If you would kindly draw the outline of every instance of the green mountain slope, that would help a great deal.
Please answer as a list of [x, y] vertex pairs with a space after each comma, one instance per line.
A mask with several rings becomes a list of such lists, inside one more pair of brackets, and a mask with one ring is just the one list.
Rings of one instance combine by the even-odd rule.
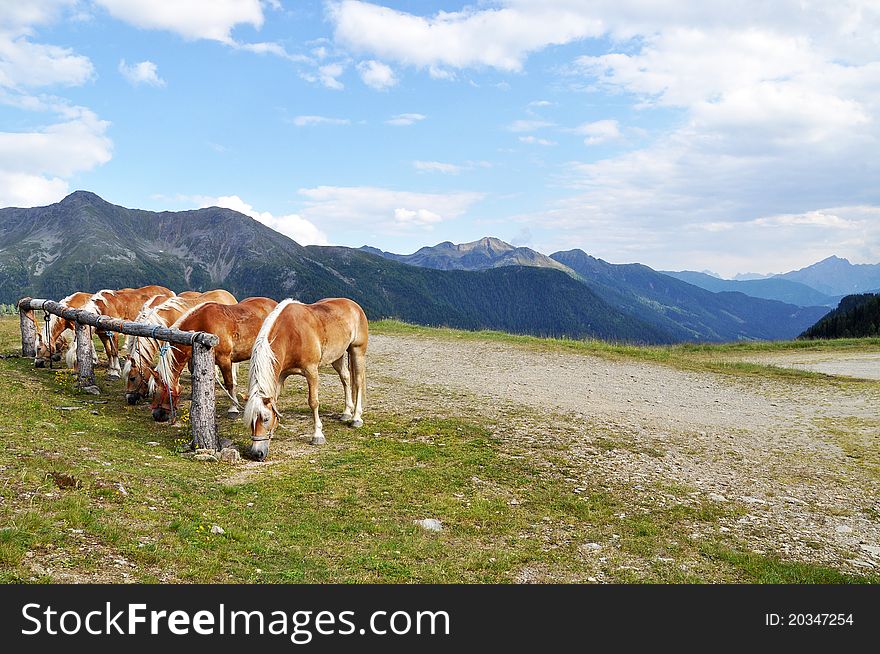
[[803, 333], [799, 338], [814, 339], [876, 337], [880, 336], [880, 294], [867, 293], [850, 295], [843, 298], [837, 308], [828, 314]]
[[673, 342], [673, 335], [607, 304], [589, 289], [558, 270], [520, 267], [502, 268], [478, 272], [434, 270], [414, 267], [350, 248], [302, 246], [245, 215], [217, 207], [181, 212], [152, 212], [127, 209], [106, 202], [94, 194], [78, 190], [57, 204], [29, 209], [0, 209], [0, 302], [10, 303], [25, 295], [59, 298], [78, 290], [161, 284], [176, 290], [224, 287], [238, 296], [264, 295], [276, 298], [292, 297], [308, 302], [325, 297], [347, 296], [361, 303], [370, 318], [393, 317], [418, 323], [466, 328], [486, 328], [548, 336], [592, 337], [654, 343]]
[[730, 292], [714, 293], [656, 271], [641, 264], [614, 265], [590, 256], [578, 249], [551, 254], [552, 258], [563, 263], [580, 274], [586, 284], [607, 302], [661, 328], [672, 332], [675, 337], [684, 340], [725, 341], [743, 339], [792, 339], [827, 312], [827, 307], [801, 307]]

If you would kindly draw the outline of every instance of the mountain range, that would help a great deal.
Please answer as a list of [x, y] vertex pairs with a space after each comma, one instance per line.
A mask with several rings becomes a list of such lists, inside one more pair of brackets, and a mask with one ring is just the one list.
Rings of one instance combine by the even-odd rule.
[[822, 306], [835, 307], [840, 299], [840, 295], [830, 296], [815, 289], [806, 284], [782, 277], [774, 276], [759, 279], [741, 280], [731, 280], [719, 278], [702, 272], [688, 271], [660, 271], [667, 275], [679, 279], [688, 283], [713, 292], [731, 291], [766, 299], [772, 299], [800, 306]]
[[738, 292], [713, 292], [638, 264], [614, 265], [577, 250], [546, 255], [489, 237], [465, 244], [442, 243], [405, 256], [368, 248], [302, 246], [241, 213], [216, 207], [180, 212], [151, 212], [112, 205], [91, 192], [78, 191], [47, 207], [0, 209], [0, 302], [10, 303], [25, 295], [60, 298], [76, 290], [94, 290], [157, 283], [179, 290], [224, 287], [241, 297], [256, 295], [313, 301], [322, 297], [345, 296], [359, 301], [371, 319], [391, 317], [422, 324], [445, 325], [470, 329], [490, 328], [519, 333], [653, 343], [791, 338], [804, 331], [829, 310], [827, 306], [800, 306]]

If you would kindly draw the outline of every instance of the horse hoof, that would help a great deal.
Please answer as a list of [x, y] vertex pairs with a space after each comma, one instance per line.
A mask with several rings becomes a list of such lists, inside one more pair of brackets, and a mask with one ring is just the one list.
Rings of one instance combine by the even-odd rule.
[[114, 381], [120, 379], [120, 375], [119, 375], [115, 373], [108, 373], [107, 377], [109, 381], [110, 380]]
[[227, 418], [233, 419], [234, 420], [239, 418], [240, 416], [240, 412], [235, 409], [231, 409], [227, 411]]
[[341, 420], [344, 422], [348, 422], [352, 421], [353, 417], [352, 414], [346, 412], [341, 415]]
[[321, 435], [314, 435], [311, 441], [312, 446], [313, 445], [322, 445], [326, 443], [326, 440], [323, 434], [319, 434]]
[[356, 419], [352, 421], [351, 426], [355, 428], [359, 428], [363, 426], [363, 420], [359, 419]]

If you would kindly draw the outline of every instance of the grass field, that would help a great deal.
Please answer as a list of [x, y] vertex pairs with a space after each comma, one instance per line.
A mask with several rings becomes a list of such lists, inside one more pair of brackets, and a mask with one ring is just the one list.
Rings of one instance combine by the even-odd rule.
[[[367, 408], [367, 426], [355, 431], [331, 417], [324, 420], [327, 445], [316, 449], [290, 432], [280, 436], [293, 442], [287, 449], [274, 448], [267, 463], [239, 465], [194, 462], [177, 453], [187, 436], [183, 429], [154, 423], [146, 407], [125, 405], [120, 382], [106, 382], [103, 367], [97, 370], [102, 396], [81, 395], [68, 372], [35, 369], [29, 359], [0, 359], [0, 582], [96, 581], [111, 582], [508, 582], [523, 581], [877, 583], [880, 579], [752, 552], [721, 533], [695, 540], [693, 530], [736, 518], [741, 508], [698, 500], [687, 501], [688, 488], [620, 489], [600, 479], [574, 493], [566, 482], [572, 463], [556, 450], [504, 440], [488, 419], [408, 414]], [[701, 347], [641, 348], [423, 328], [383, 321], [374, 325], [374, 333], [426, 333], [438, 338], [497, 339], [537, 348], [559, 348], [739, 374], [763, 374], [765, 367], [738, 367], [737, 356], [766, 348], [837, 347], [880, 350], [880, 340], [824, 344], [791, 343]], [[17, 317], [0, 319], [0, 354], [20, 350]], [[243, 446], [247, 439], [242, 423], [219, 417], [222, 432]], [[286, 393], [287, 413], [301, 421], [307, 410], [302, 393]], [[439, 517], [445, 526], [442, 532], [426, 532], [413, 521]], [[337, 393], [330, 393], [321, 410], [329, 416], [342, 410]], [[615, 541], [614, 549], [596, 546]]]

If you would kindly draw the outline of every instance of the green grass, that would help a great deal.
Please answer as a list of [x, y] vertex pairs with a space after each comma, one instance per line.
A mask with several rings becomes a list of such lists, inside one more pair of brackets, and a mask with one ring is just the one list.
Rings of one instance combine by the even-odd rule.
[[[592, 577], [615, 582], [875, 582], [877, 577], [852, 577], [812, 565], [748, 553], [740, 543], [723, 539], [715, 527], [741, 515], [736, 505], [693, 501], [684, 486], [634, 490], [615, 486], [596, 474], [577, 492], [570, 479], [579, 472], [561, 450], [502, 439], [481, 418], [415, 417], [368, 411], [366, 428], [354, 431], [331, 416], [343, 408], [333, 392], [322, 405], [327, 445], [316, 449], [299, 436], [310, 424], [301, 390], [295, 384], [282, 400], [289, 429], [278, 433], [267, 463], [242, 466], [198, 463], [177, 454], [181, 430], [153, 422], [146, 407], [125, 405], [120, 382], [106, 382], [104, 368], [97, 370], [101, 397], [80, 394], [65, 373], [35, 369], [27, 359], [0, 359], [0, 438], [0, 582], [90, 581], [191, 582], [442, 582], [585, 581]], [[9, 353], [19, 348], [16, 320], [1, 319], [0, 352]], [[243, 444], [248, 440], [241, 424], [219, 417], [222, 432]], [[445, 530], [430, 534], [413, 523], [422, 518], [440, 518]], [[608, 433], [595, 433], [599, 447], [627, 446]], [[692, 538], [694, 530], [713, 535], [707, 539]], [[592, 542], [602, 545], [597, 553], [584, 547]], [[672, 494], [680, 499], [670, 503], [658, 498]], [[224, 534], [211, 533], [212, 525], [222, 526]]]
[[440, 327], [428, 327], [391, 320], [371, 322], [371, 333], [390, 335], [406, 335], [453, 340], [501, 342], [539, 351], [565, 352], [597, 356], [613, 360], [627, 359], [673, 366], [680, 369], [706, 371], [729, 374], [812, 380], [833, 379], [830, 375], [815, 372], [754, 363], [743, 361], [744, 357], [790, 351], [817, 352], [833, 351], [880, 352], [880, 338], [819, 340], [763, 341], [746, 341], [720, 344], [690, 343], [666, 346], [647, 346], [623, 344], [591, 339], [582, 340], [561, 338], [545, 338], [487, 330], [471, 331]]

